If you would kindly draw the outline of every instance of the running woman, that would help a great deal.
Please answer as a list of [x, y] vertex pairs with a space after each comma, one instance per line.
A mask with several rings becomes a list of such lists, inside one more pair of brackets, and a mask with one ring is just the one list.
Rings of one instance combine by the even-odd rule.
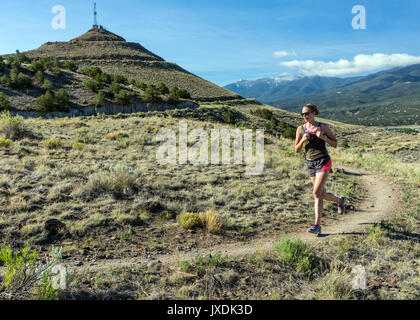
[[332, 172], [332, 163], [326, 147], [326, 143], [335, 148], [337, 147], [337, 140], [331, 131], [328, 125], [315, 121], [315, 115], [319, 114], [318, 106], [312, 104], [308, 104], [303, 107], [301, 114], [305, 121], [304, 125], [298, 127], [296, 134], [295, 149], [296, 153], [300, 153], [303, 146], [304, 146], [307, 163], [307, 167], [313, 186], [313, 194], [315, 202], [315, 223], [306, 230], [317, 235], [321, 233], [321, 219], [323, 211], [323, 200], [331, 201], [338, 204], [338, 211], [340, 214], [345, 212], [345, 197], [339, 198], [332, 194], [326, 192], [325, 187], [326, 181], [330, 172]]

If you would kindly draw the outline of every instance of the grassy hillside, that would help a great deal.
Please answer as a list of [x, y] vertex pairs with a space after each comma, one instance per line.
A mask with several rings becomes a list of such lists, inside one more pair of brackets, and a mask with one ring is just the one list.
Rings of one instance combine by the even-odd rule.
[[[2, 213], [0, 217], [0, 245], [18, 250], [26, 246], [36, 248], [41, 258], [46, 256], [51, 246], [62, 247], [62, 259], [70, 268], [79, 267], [68, 288], [51, 294], [48, 298], [77, 299], [198, 299], [416, 299], [420, 293], [418, 284], [420, 247], [418, 241], [419, 225], [419, 140], [416, 135], [330, 122], [333, 132], [349, 143], [330, 152], [336, 167], [341, 163], [362, 167], [387, 176], [403, 191], [400, 213], [394, 218], [374, 226], [367, 226], [366, 233], [331, 237], [316, 247], [284, 240], [269, 252], [256, 251], [254, 255], [234, 259], [219, 253], [208, 256], [198, 256], [191, 260], [177, 260], [172, 266], [165, 266], [149, 258], [159, 254], [175, 255], [179, 251], [184, 252], [217, 244], [242, 242], [272, 235], [277, 236], [305, 228], [313, 220], [312, 189], [302, 156], [294, 153], [294, 140], [282, 137], [285, 132], [280, 121], [284, 121], [290, 126], [297, 126], [303, 121], [295, 114], [266, 106], [248, 104], [233, 106], [234, 124], [226, 124], [227, 105], [203, 105], [199, 108], [123, 115], [52, 119], [34, 119], [22, 120], [4, 115], [0, 121], [0, 188]], [[261, 176], [245, 176], [243, 165], [160, 165], [156, 163], [156, 133], [162, 128], [170, 128], [177, 132], [180, 119], [187, 119], [188, 128], [267, 128], [265, 147], [265, 169]], [[355, 177], [335, 171], [328, 181], [327, 190], [337, 194], [345, 194], [351, 203], [357, 204], [366, 195]], [[351, 289], [351, 267], [361, 263], [368, 271], [368, 289], [362, 292]], [[134, 258], [147, 259], [133, 267], [115, 267], [96, 271], [91, 268], [96, 261]], [[256, 115], [255, 110], [263, 107], [271, 110], [279, 125], [271, 127], [271, 121]], [[42, 293], [43, 284], [32, 288], [25, 296], [32, 298], [46, 297]], [[336, 206], [327, 203], [324, 219], [332, 221], [336, 216]], [[297, 260], [287, 260], [287, 252], [298, 250]], [[52, 231], [46, 221], [58, 219], [57, 228]], [[406, 158], [407, 149], [412, 157]]]

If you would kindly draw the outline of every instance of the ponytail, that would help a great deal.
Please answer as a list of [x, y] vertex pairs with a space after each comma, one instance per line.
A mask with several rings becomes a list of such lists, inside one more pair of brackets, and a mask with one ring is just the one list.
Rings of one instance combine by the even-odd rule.
[[307, 107], [311, 109], [311, 111], [315, 112], [315, 116], [316, 115], [320, 114], [320, 111], [319, 111], [317, 106], [311, 103], [306, 104], [304, 107]]

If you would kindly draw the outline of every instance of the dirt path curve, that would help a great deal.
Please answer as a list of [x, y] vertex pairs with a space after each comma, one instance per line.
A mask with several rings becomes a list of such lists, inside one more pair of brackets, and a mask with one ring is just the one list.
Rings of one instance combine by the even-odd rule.
[[[340, 215], [334, 220], [325, 220], [323, 224], [323, 234], [318, 237], [305, 231], [304, 232], [287, 234], [291, 237], [297, 237], [306, 242], [312, 243], [333, 237], [348, 234], [352, 234], [365, 231], [366, 225], [374, 223], [390, 217], [398, 211], [401, 194], [396, 185], [379, 175], [375, 175], [360, 169], [352, 168], [339, 165], [338, 168], [343, 169], [346, 174], [355, 176], [359, 183], [366, 192], [365, 198], [357, 206], [354, 212], [348, 210], [346, 214]], [[180, 253], [177, 257], [174, 255], [158, 255], [152, 258], [164, 264], [173, 264], [175, 259], [188, 260], [199, 254], [213, 254], [219, 251], [231, 257], [237, 257], [254, 253], [258, 250], [269, 250], [273, 248], [273, 242], [280, 240], [281, 236], [277, 236], [274, 234], [261, 239], [253, 239], [245, 243], [222, 244], [208, 248], [201, 248], [185, 253]], [[90, 265], [87, 264], [79, 268], [89, 268], [89, 270], [95, 270], [106, 269], [112, 267], [129, 267], [137, 265], [140, 263], [148, 263], [152, 261], [151, 259], [137, 258], [131, 258], [127, 259], [105, 260], [97, 261]]]

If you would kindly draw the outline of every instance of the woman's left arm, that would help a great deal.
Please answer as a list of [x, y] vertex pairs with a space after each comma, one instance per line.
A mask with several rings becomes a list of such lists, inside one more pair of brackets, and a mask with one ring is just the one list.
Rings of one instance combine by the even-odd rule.
[[338, 143], [336, 138], [331, 131], [328, 125], [324, 124], [322, 126], [323, 131], [318, 129], [317, 133], [316, 133], [318, 137], [319, 138], [323, 140], [333, 147], [336, 148]]

